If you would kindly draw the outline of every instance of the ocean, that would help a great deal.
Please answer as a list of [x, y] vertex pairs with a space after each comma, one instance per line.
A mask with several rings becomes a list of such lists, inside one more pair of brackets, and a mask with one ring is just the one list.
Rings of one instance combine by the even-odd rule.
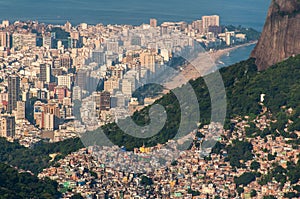
[[247, 59], [250, 57], [251, 52], [255, 46], [255, 44], [251, 44], [251, 45], [240, 47], [231, 51], [229, 51], [231, 52], [220, 57], [219, 61], [223, 62], [221, 63], [223, 64], [218, 64], [218, 68], [229, 66], [231, 65]]
[[150, 1], [140, 0], [65, 0], [9, 0], [10, 1], [0, 0], [0, 20], [7, 19], [11, 21], [20, 20], [37, 20], [41, 22], [56, 24], [63, 24], [68, 20], [74, 25], [83, 22], [90, 24], [95, 24], [99, 23], [108, 24], [128, 24], [137, 25], [149, 22], [149, 18], [157, 18], [159, 23], [166, 21], [185, 21], [190, 22], [199, 18], [203, 15], [219, 14], [221, 18], [221, 24], [226, 24], [241, 25], [254, 28], [261, 30], [264, 22], [270, 0], [208, 0], [154, 0]]
[[[90, 24], [95, 24], [99, 23], [108, 24], [124, 24], [139, 25], [143, 23], [149, 23], [149, 18], [156, 18], [159, 23], [167, 21], [183, 21], [190, 22], [199, 19], [204, 15], [210, 15], [215, 14], [220, 15], [222, 25], [241, 25], [247, 27], [252, 27], [258, 30], [262, 30], [269, 4], [271, 0], [208, 0], [155, 0], [150, 1], [140, 0], [73, 0], [9, 0], [11, 1], [0, 0], [0, 20], [8, 19], [12, 22], [18, 20], [38, 20], [39, 22], [55, 24], [63, 24], [69, 21], [74, 25], [84, 22]], [[224, 56], [220, 59], [226, 66], [248, 58], [250, 53], [254, 45], [240, 48], [231, 52], [229, 56]]]

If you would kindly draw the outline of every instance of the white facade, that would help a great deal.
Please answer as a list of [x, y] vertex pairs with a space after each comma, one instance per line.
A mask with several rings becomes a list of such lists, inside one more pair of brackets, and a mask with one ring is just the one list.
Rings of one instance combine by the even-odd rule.
[[54, 115], [49, 113], [45, 113], [47, 114], [44, 114], [44, 129], [49, 131], [53, 131], [54, 129], [54, 124], [55, 126], [54, 122], [55, 118], [54, 120]]
[[58, 79], [58, 86], [65, 86], [69, 89], [71, 90], [72, 84], [72, 76], [70, 75], [61, 75], [57, 77]]
[[210, 26], [220, 26], [220, 17], [217, 15], [214, 15], [210, 16], [204, 16], [202, 17], [202, 21], [203, 29], [207, 31]]

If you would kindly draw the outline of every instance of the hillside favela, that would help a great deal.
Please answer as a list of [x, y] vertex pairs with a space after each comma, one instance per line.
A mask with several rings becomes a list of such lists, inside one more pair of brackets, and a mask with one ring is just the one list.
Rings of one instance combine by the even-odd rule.
[[[267, 7], [261, 8], [257, 0], [241, 2], [234, 1], [218, 6], [202, 1], [196, 6], [185, 5], [176, 0], [168, 6], [169, 2], [158, 2], [166, 11], [161, 14], [156, 1], [146, 9], [141, 3], [136, 2], [136, 10], [131, 1], [120, 7], [120, 2], [103, 2], [103, 9], [95, 14], [92, 7], [97, 7], [100, 2], [81, 2], [66, 0], [67, 11], [58, 14], [52, 6], [55, 1], [40, 3], [28, 0], [28, 5], [18, 0], [0, 3], [0, 86], [0, 199], [146, 199], [150, 198], [171, 199], [267, 199], [300, 198], [300, 0], [268, 0]], [[178, 16], [166, 7], [178, 9]], [[14, 7], [18, 14], [6, 11]], [[76, 15], [72, 15], [72, 9], [79, 11]], [[123, 23], [113, 24], [116, 18]], [[200, 12], [195, 19], [193, 11]], [[138, 25], [130, 22], [134, 20], [140, 21]], [[57, 3], [59, 11], [63, 3]], [[41, 3], [42, 10], [35, 9]], [[90, 22], [97, 18], [99, 23]], [[212, 0], [220, 5], [221, 1]]]

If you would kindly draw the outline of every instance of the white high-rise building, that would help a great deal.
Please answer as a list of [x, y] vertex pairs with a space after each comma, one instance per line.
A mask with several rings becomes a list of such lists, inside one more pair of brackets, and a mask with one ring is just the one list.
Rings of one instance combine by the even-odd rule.
[[10, 115], [3, 115], [1, 116], [0, 117], [0, 136], [3, 137], [7, 137], [5, 138], [9, 137], [13, 138], [15, 135], [15, 117]]
[[50, 34], [48, 35], [44, 35], [43, 38], [43, 47], [49, 48], [49, 49], [53, 48], [54, 40], [54, 35]]
[[225, 41], [227, 46], [229, 46], [234, 43], [233, 37], [234, 39], [235, 35], [235, 32], [233, 31], [229, 32], [226, 32], [225, 35]]
[[166, 49], [161, 49], [160, 55], [163, 57], [164, 61], [168, 62], [170, 60], [169, 51]]
[[48, 131], [53, 131], [55, 126], [55, 118], [54, 114], [46, 113], [44, 115], [44, 129]]
[[80, 87], [79, 86], [75, 86], [74, 88], [73, 86], [72, 99], [75, 100], [80, 100], [81, 102], [82, 96], [82, 91]]
[[3, 20], [2, 23], [2, 27], [6, 28], [7, 27], [11, 24], [10, 23], [8, 20]]
[[49, 83], [51, 82], [51, 65], [49, 64], [40, 64], [40, 75], [39, 77], [40, 81], [46, 82]]
[[203, 30], [206, 31], [208, 31], [208, 28], [211, 26], [220, 26], [220, 17], [217, 15], [212, 15], [210, 16], [203, 16], [202, 19]]
[[72, 80], [73, 76], [69, 74], [70, 75], [63, 75], [57, 76], [58, 82], [58, 86], [66, 86], [70, 91], [72, 87]]
[[36, 47], [36, 45], [37, 35], [33, 33], [28, 33], [24, 34], [20, 33], [14, 33], [12, 36], [12, 45], [16, 50], [20, 50], [25, 47], [28, 48], [32, 48]]
[[130, 97], [131, 97], [135, 89], [135, 83], [133, 82], [129, 79], [123, 79], [122, 82], [122, 92], [125, 96]]
[[113, 52], [117, 53], [119, 50], [119, 46], [118, 42], [109, 41], [108, 43], [107, 41], [107, 51], [112, 52]]
[[10, 48], [10, 33], [5, 31], [0, 31], [0, 47], [3, 47]]
[[25, 118], [25, 102], [21, 101], [18, 101], [17, 104], [17, 108], [15, 116], [16, 120], [24, 120]]

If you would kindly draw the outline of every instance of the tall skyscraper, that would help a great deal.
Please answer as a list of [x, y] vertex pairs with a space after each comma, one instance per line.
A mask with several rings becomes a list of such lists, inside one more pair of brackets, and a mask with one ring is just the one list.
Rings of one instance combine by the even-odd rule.
[[234, 42], [233, 38], [235, 37], [235, 32], [233, 31], [229, 32], [226, 32], [225, 35], [225, 41], [227, 46], [229, 46]]
[[73, 76], [69, 74], [67, 75], [63, 75], [57, 76], [58, 87], [59, 86], [66, 86], [70, 91], [72, 88]]
[[100, 110], [109, 110], [110, 108], [110, 93], [108, 92], [103, 91], [105, 92], [101, 92], [100, 105]]
[[47, 34], [43, 36], [43, 47], [49, 48], [50, 49], [54, 47], [55, 35], [49, 34]]
[[37, 42], [37, 38], [36, 34], [32, 33], [23, 34], [19, 33], [14, 33], [12, 36], [12, 40], [13, 46], [16, 50], [20, 50], [24, 47], [31, 48], [36, 47]]
[[207, 32], [209, 27], [212, 26], [220, 26], [220, 17], [217, 15], [214, 15], [210, 16], [203, 16], [202, 18], [203, 30]]
[[6, 110], [10, 113], [17, 108], [17, 101], [19, 100], [20, 88], [20, 80], [19, 76], [15, 75], [10, 75], [8, 78], [8, 110]]
[[146, 68], [150, 70], [151, 73], [155, 73], [156, 71], [155, 62], [155, 58], [156, 56], [150, 52], [144, 52], [140, 54], [140, 58], [141, 66]]
[[96, 104], [96, 108], [102, 111], [103, 110], [109, 110], [110, 108], [110, 92], [105, 91], [101, 92], [93, 93], [93, 100]]
[[54, 114], [46, 113], [44, 113], [44, 122], [43, 129], [47, 131], [53, 131], [55, 128], [55, 118]]
[[87, 86], [87, 84], [88, 74], [86, 70], [82, 69], [80, 69], [77, 73], [77, 86], [79, 86], [82, 90], [86, 90]]
[[66, 69], [70, 69], [72, 66], [72, 61], [73, 61], [71, 57], [68, 55], [62, 55], [60, 58], [60, 66], [66, 68]]
[[127, 78], [129, 79], [124, 78], [123, 80], [122, 78], [122, 84], [121, 82], [122, 88], [122, 93], [127, 97], [131, 97], [133, 93], [136, 89], [136, 79], [131, 79]]
[[79, 86], [75, 86], [74, 88], [73, 86], [72, 99], [73, 100], [80, 100], [81, 102], [82, 96], [82, 91], [80, 87]]
[[201, 34], [203, 31], [203, 24], [202, 20], [197, 20], [192, 22], [192, 27], [196, 30], [198, 30]]
[[47, 78], [46, 75], [47, 77], [46, 70], [46, 64], [40, 64], [40, 69], [39, 80], [45, 82]]
[[15, 117], [13, 116], [7, 115], [5, 115], [0, 117], [0, 136], [3, 137], [14, 137], [15, 135]]
[[0, 47], [3, 47], [10, 48], [10, 33], [9, 33], [5, 31], [1, 31], [0, 34]]
[[47, 64], [40, 64], [40, 73], [39, 80], [45, 82], [50, 83], [51, 81], [51, 65]]
[[25, 118], [25, 113], [26, 107], [25, 102], [21, 101], [18, 101], [17, 104], [17, 109], [15, 117], [16, 117], [16, 120], [24, 120]]
[[102, 65], [105, 63], [105, 53], [103, 51], [99, 50], [94, 50], [92, 53], [92, 61], [95, 62], [101, 66]]

